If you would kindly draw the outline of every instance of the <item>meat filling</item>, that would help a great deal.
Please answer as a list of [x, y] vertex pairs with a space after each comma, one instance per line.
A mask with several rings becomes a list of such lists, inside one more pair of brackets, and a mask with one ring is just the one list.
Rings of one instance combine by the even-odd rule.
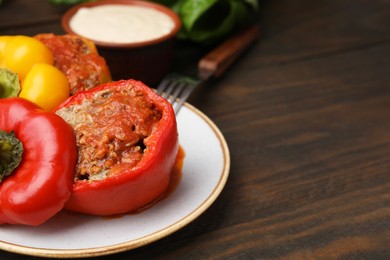
[[151, 134], [161, 118], [161, 112], [149, 102], [142, 92], [138, 92], [134, 89], [130, 87], [129, 89], [116, 90], [116, 92], [111, 92], [114, 90], [104, 90], [95, 94], [93, 99], [84, 100], [82, 104], [60, 109], [56, 113], [62, 117], [74, 128], [78, 150], [78, 162], [76, 166], [75, 176], [75, 180], [85, 179], [92, 180], [102, 179], [121, 171], [121, 169], [134, 167], [142, 158], [147, 146], [144, 141]]

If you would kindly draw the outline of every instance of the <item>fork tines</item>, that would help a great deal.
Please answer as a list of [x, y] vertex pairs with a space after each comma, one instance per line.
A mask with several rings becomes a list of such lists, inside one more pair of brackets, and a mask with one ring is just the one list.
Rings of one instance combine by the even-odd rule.
[[196, 86], [201, 82], [192, 78], [183, 76], [178, 74], [171, 74], [166, 77], [160, 84], [157, 89], [157, 93], [168, 100], [172, 105], [176, 114], [177, 114], [182, 106]]

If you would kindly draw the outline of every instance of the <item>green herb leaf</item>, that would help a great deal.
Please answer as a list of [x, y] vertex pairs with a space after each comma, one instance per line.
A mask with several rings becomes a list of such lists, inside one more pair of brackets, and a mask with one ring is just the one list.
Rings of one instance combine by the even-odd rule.
[[259, 7], [259, 3], [258, 0], [242, 0], [245, 2], [250, 6], [254, 9], [252, 10], [258, 11]]
[[[247, 8], [243, 1], [229, 0], [222, 0], [218, 1], [212, 0], [187, 0], [187, 2], [181, 6], [180, 14], [183, 18], [183, 22], [188, 38], [195, 42], [210, 43], [217, 41], [225, 36], [245, 20], [247, 13]], [[198, 1], [198, 5], [194, 4]], [[197, 9], [197, 11], [193, 11]]]
[[222, 39], [238, 27], [245, 23], [251, 22], [258, 10], [258, 0], [155, 0], [155, 1], [169, 6], [180, 16], [183, 25], [182, 29], [178, 35], [178, 38], [185, 39], [205, 44], [211, 44]]

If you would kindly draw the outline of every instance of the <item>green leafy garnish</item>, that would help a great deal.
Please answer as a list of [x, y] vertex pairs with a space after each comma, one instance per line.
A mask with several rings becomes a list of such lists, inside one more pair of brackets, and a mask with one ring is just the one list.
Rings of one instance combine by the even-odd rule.
[[178, 36], [181, 39], [185, 39], [205, 44], [211, 44], [223, 38], [235, 29], [245, 24], [253, 21], [258, 10], [258, 0], [154, 0], [157, 2], [170, 6], [180, 17], [182, 21], [182, 29]]

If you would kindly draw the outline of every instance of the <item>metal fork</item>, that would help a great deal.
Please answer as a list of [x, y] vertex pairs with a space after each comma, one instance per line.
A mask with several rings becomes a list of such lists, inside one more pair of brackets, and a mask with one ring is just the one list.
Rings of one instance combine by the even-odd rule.
[[169, 101], [173, 106], [176, 115], [179, 111], [179, 110], [195, 88], [207, 81], [211, 76], [217, 77], [221, 76], [224, 71], [229, 67], [252, 42], [257, 39], [260, 31], [258, 25], [254, 25], [229, 38], [201, 59], [198, 64], [198, 77], [197, 79], [175, 73], [167, 76], [159, 85], [156, 90], [156, 92]]
[[160, 84], [157, 89], [157, 93], [168, 100], [172, 105], [176, 115], [184, 103], [193, 91], [202, 81], [200, 80], [185, 76], [175, 73], [173, 73], [164, 78], [164, 79]]

